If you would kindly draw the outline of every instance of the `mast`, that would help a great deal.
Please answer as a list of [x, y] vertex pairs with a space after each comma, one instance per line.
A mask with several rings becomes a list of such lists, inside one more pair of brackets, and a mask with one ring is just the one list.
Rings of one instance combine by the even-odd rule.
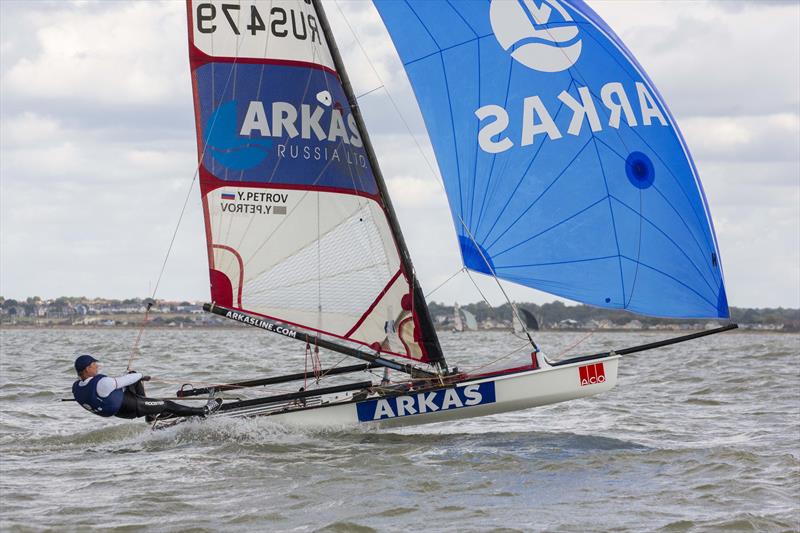
[[399, 252], [403, 270], [411, 285], [413, 296], [412, 313], [416, 312], [419, 319], [420, 333], [418, 342], [424, 346], [431, 364], [443, 371], [447, 371], [447, 365], [421, 288], [416, 278], [411, 258], [406, 245], [367, 130], [361, 114], [359, 105], [354, 93], [340, 54], [332, 34], [321, 0], [311, 0], [318, 16], [322, 33], [327, 43], [343, 88], [363, 141], [364, 148], [371, 166], [392, 233]]

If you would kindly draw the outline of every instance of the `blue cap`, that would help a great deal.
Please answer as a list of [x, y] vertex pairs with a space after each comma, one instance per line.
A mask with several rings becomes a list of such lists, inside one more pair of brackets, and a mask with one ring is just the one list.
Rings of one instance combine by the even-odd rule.
[[77, 357], [75, 361], [74, 365], [76, 372], [80, 373], [93, 363], [99, 361], [90, 355], [82, 355]]

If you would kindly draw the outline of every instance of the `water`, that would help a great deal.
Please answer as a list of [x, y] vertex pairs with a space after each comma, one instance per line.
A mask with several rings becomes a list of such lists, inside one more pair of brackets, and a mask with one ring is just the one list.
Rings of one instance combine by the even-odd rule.
[[[96, 525], [122, 531], [509, 531], [800, 531], [800, 400], [798, 366], [800, 335], [728, 333], [689, 343], [627, 356], [621, 360], [619, 387], [600, 396], [522, 412], [399, 430], [298, 430], [276, 425], [268, 420], [210, 420], [152, 433], [143, 422], [101, 419], [57, 398], [70, 396], [73, 354], [89, 351], [104, 359], [108, 373], [123, 370], [136, 334], [135, 330], [3, 330], [0, 381], [0, 504], [0, 530], [84, 530]], [[214, 382], [303, 369], [303, 345], [255, 330], [152, 330], [147, 331], [135, 366], [164, 381]], [[521, 341], [503, 333], [442, 334], [442, 342], [453, 363], [470, 368], [519, 346]], [[577, 348], [591, 352], [655, 341], [667, 333], [596, 333]], [[546, 332], [536, 338], [553, 356], [580, 340], [585, 334]], [[150, 394], [173, 395], [178, 385], [152, 382]], [[323, 354], [324, 367], [340, 360], [335, 354]]]

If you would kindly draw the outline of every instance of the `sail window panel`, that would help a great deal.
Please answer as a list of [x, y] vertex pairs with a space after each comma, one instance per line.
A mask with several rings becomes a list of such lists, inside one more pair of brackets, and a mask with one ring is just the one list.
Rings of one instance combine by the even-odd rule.
[[370, 306], [400, 268], [400, 261], [383, 211], [376, 202], [355, 195], [311, 192], [302, 190], [273, 189], [286, 197], [285, 215], [250, 214], [224, 211], [223, 193], [238, 197], [238, 193], [263, 192], [271, 189], [227, 187], [211, 193], [217, 201], [209, 202], [213, 246], [222, 247], [215, 252], [216, 269], [226, 274], [237, 292], [241, 266], [243, 281], [241, 308], [341, 335], [345, 334]]
[[[279, 189], [258, 187], [225, 187], [214, 190], [207, 195], [212, 240], [213, 244], [229, 246], [238, 251], [245, 264], [258, 271], [267, 270], [284, 258], [291, 256], [313, 244], [318, 238], [336, 230], [344, 221], [356, 217], [361, 213], [372, 222], [382, 220], [381, 239], [390, 239], [381, 243], [379, 248], [396, 259], [397, 253], [385, 244], [391, 242], [390, 235], [385, 232], [386, 223], [379, 206], [373, 201], [355, 195], [334, 193], [319, 193], [312, 191], [283, 188]], [[273, 205], [259, 200], [240, 200], [249, 195], [272, 195], [279, 198]], [[230, 195], [234, 199], [226, 200], [222, 195]]]
[[368, 209], [361, 209], [303, 248], [275, 263], [270, 269], [247, 276], [245, 304], [252, 310], [265, 309], [271, 306], [287, 309], [316, 310], [327, 313], [348, 314], [358, 318], [370, 305], [396, 271], [398, 266], [397, 257], [391, 262], [384, 248], [380, 233]]

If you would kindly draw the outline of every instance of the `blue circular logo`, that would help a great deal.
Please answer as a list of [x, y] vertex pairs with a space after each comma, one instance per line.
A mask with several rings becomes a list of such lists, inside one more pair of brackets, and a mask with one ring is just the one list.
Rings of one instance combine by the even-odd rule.
[[655, 177], [654, 167], [652, 161], [646, 154], [636, 151], [630, 153], [625, 163], [626, 174], [630, 182], [636, 187], [640, 189], [646, 189], [653, 185]]

